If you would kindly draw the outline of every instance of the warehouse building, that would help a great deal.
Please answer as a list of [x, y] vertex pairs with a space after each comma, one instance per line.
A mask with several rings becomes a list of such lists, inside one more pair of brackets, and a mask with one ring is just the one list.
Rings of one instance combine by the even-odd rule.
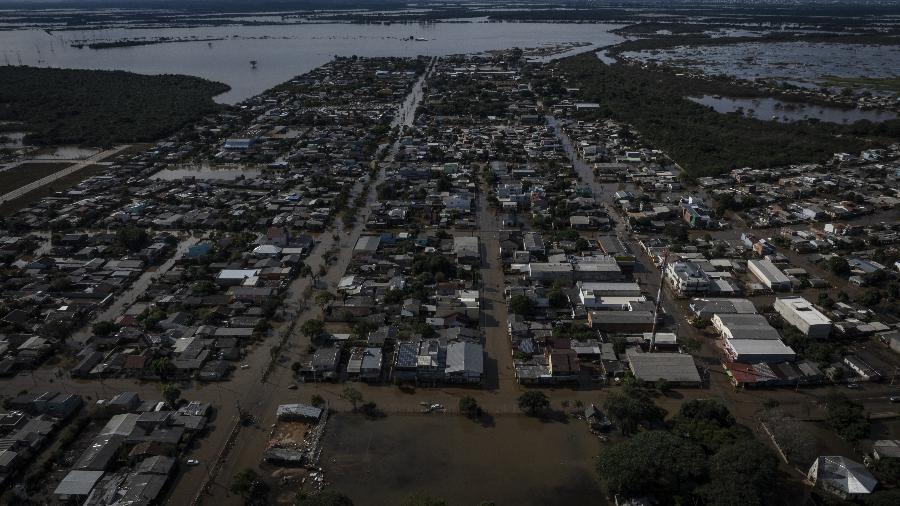
[[775, 302], [773, 307], [781, 316], [785, 321], [797, 328], [806, 335], [811, 338], [820, 339], [825, 339], [829, 337], [832, 329], [832, 323], [830, 319], [813, 306], [813, 304], [802, 297], [792, 297], [776, 298]]
[[763, 339], [726, 339], [724, 342], [726, 352], [730, 359], [736, 362], [754, 364], [762, 362], [767, 363], [789, 362], [795, 360], [796, 356], [795, 352], [788, 346], [779, 340]]
[[774, 291], [788, 290], [792, 287], [790, 279], [776, 266], [771, 261], [763, 259], [764, 260], [748, 260], [748, 270], [756, 276], [765, 286]]

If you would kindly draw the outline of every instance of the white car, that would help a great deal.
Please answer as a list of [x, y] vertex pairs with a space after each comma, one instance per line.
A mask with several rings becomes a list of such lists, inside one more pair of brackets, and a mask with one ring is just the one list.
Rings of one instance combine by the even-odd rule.
[[249, 368], [249, 364], [243, 363], [245, 364], [241, 364], [240, 368], [243, 369], [247, 369]]
[[199, 464], [200, 463], [199, 460], [195, 459], [188, 459], [186, 462], [187, 465], [191, 466], [195, 466]]

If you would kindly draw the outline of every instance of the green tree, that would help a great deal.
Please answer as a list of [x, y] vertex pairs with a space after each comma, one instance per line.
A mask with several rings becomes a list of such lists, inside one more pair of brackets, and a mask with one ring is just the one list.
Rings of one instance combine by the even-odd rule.
[[347, 496], [338, 492], [326, 490], [313, 495], [309, 495], [302, 492], [298, 493], [295, 502], [295, 506], [353, 506], [353, 501]]
[[246, 505], [260, 505], [267, 504], [267, 498], [269, 490], [268, 486], [254, 470], [247, 468], [233, 475], [229, 489], [231, 492], [242, 497]]
[[740, 497], [742, 506], [763, 506], [772, 503], [774, 488], [772, 484], [777, 480], [778, 460], [768, 448], [749, 436], [739, 441], [724, 447], [712, 456], [709, 462], [710, 472], [710, 482], [700, 487], [697, 492], [707, 506], [728, 506], [734, 504], [735, 497]]
[[180, 389], [176, 385], [169, 383], [167, 383], [162, 385], [161, 389], [163, 397], [168, 405], [173, 408], [177, 405], [182, 393]]
[[147, 245], [149, 241], [149, 237], [145, 229], [134, 226], [126, 226], [118, 230], [116, 234], [117, 242], [123, 247], [132, 252], [139, 250]]
[[840, 436], [849, 441], [855, 442], [868, 436], [870, 428], [870, 423], [863, 410], [863, 406], [852, 402], [845, 394], [836, 392], [827, 396], [825, 400], [826, 408], [826, 414], [825, 423]]
[[334, 295], [327, 291], [318, 292], [315, 296], [315, 303], [323, 308], [332, 301], [334, 300]]
[[827, 263], [828, 269], [833, 273], [840, 276], [846, 276], [850, 274], [851, 270], [850, 266], [846, 259], [843, 257], [835, 255], [830, 258]]
[[413, 495], [404, 500], [401, 504], [401, 506], [448, 506], [445, 501], [426, 495]]
[[459, 409], [460, 413], [469, 418], [476, 418], [480, 416], [482, 412], [482, 409], [474, 398], [470, 396], [465, 396], [459, 399]]
[[150, 369], [159, 377], [161, 381], [165, 382], [168, 378], [171, 371], [173, 367], [169, 358], [165, 357], [161, 357], [152, 361], [150, 365]]
[[625, 435], [633, 434], [640, 426], [651, 427], [661, 424], [663, 417], [663, 413], [642, 389], [634, 387], [629, 387], [620, 392], [614, 392], [609, 395], [604, 402], [604, 409], [610, 419], [620, 430]]
[[596, 470], [605, 487], [610, 494], [643, 495], [650, 494], [669, 503], [687, 503], [676, 499], [690, 493], [706, 473], [706, 456], [701, 448], [670, 433], [662, 431], [646, 431], [638, 434], [620, 443], [602, 449], [596, 461]]
[[509, 311], [515, 314], [526, 316], [531, 315], [535, 309], [535, 304], [531, 299], [523, 295], [515, 295], [510, 298], [509, 305]]
[[521, 395], [518, 399], [518, 407], [529, 416], [535, 416], [543, 414], [550, 407], [550, 402], [546, 395], [543, 392], [535, 390], [529, 390]]
[[311, 405], [317, 407], [321, 407], [325, 405], [325, 400], [321, 395], [315, 394], [311, 396]]
[[358, 405], [363, 401], [363, 397], [362, 393], [355, 389], [351, 387], [345, 387], [341, 394], [341, 398], [351, 403], [352, 405], [353, 412], [356, 412], [358, 409]]
[[556, 308], [562, 308], [567, 306], [569, 302], [568, 298], [562, 290], [555, 289], [548, 292], [548, 300], [551, 307]]
[[306, 337], [312, 339], [319, 337], [323, 333], [324, 329], [324, 321], [317, 319], [312, 319], [304, 321], [300, 328], [302, 334]]
[[103, 337], [111, 335], [119, 330], [119, 326], [113, 322], [106, 320], [95, 322], [92, 326], [92, 331], [95, 335]]

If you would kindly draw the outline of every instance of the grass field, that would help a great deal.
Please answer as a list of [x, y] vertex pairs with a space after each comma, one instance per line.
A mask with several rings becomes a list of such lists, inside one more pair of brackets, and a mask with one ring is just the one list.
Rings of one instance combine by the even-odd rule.
[[0, 195], [4, 194], [17, 189], [27, 184], [55, 173], [70, 166], [70, 163], [58, 163], [49, 162], [45, 163], [27, 163], [8, 170], [0, 171]]

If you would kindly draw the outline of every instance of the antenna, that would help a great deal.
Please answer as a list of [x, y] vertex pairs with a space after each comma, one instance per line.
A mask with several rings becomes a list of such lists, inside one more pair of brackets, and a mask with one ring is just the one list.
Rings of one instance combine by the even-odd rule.
[[658, 316], [662, 303], [661, 294], [664, 282], [665, 271], [669, 254], [668, 247], [664, 252], [660, 267], [660, 278], [658, 291], [656, 297], [656, 303], [654, 311], [650, 346], [649, 350], [651, 353], [655, 351], [655, 344], [658, 326]]

